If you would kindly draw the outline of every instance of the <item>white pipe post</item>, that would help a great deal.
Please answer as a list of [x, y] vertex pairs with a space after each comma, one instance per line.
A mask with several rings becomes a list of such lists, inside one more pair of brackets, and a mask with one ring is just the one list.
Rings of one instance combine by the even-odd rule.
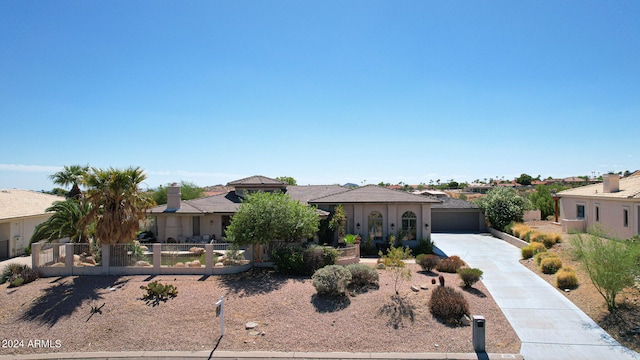
[[216, 317], [220, 317], [221, 318], [220, 322], [221, 330], [221, 336], [225, 335], [224, 334], [224, 297], [223, 295], [217, 303], [216, 301]]

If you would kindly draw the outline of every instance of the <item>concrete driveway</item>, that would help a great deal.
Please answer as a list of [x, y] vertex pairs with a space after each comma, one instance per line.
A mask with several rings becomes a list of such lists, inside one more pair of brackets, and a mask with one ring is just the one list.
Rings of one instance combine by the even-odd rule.
[[[600, 360], [605, 359], [636, 360], [640, 359], [640, 355], [622, 346], [554, 287], [519, 263], [520, 249], [490, 235], [474, 234], [431, 234], [436, 246], [447, 255], [459, 255], [469, 266], [479, 268], [484, 272], [483, 279], [484, 284], [502, 310], [521, 340], [521, 354], [528, 360], [569, 359], [573, 360], [586, 359]], [[491, 326], [490, 319], [487, 319], [487, 326]]]

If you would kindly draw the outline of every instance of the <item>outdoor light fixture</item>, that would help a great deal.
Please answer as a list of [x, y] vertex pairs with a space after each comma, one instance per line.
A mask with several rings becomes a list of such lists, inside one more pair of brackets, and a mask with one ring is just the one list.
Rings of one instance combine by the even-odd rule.
[[360, 227], [360, 223], [357, 223], [356, 226], [356, 227], [359, 231]]
[[391, 225], [391, 226], [392, 231], [395, 227], [395, 225], [393, 222]]
[[428, 228], [429, 226], [430, 225], [425, 223], [425, 228]]

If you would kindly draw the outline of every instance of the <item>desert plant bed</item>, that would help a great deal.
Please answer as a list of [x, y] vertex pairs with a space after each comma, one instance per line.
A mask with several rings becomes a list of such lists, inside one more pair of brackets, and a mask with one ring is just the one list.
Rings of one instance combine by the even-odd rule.
[[[241, 274], [218, 276], [125, 276], [42, 278], [18, 288], [8, 288], [7, 284], [0, 286], [0, 327], [8, 339], [58, 339], [61, 347], [44, 349], [27, 348], [1, 349], [1, 355], [58, 352], [124, 351], [163, 350], [212, 350], [220, 337], [219, 323], [215, 316], [215, 302], [225, 296], [225, 333], [216, 350], [257, 351], [416, 352], [473, 353], [471, 326], [448, 326], [438, 321], [430, 314], [428, 306], [430, 295], [435, 287], [430, 281], [438, 275], [423, 273], [418, 265], [410, 264], [412, 279], [404, 283], [400, 291], [406, 311], [414, 317], [397, 317], [392, 303], [393, 284], [388, 272], [379, 269], [379, 288], [337, 299], [318, 296], [310, 277], [287, 277], [265, 269], [255, 269]], [[471, 314], [483, 315], [487, 319], [486, 346], [490, 353], [518, 354], [521, 342], [481, 281], [471, 289], [463, 291], [458, 274], [443, 274], [447, 284], [461, 292], [468, 301]], [[148, 285], [150, 281], [173, 285], [177, 290], [177, 296], [156, 306], [147, 305], [142, 299], [145, 293], [139, 286]], [[412, 292], [411, 285], [425, 285], [427, 289]], [[259, 325], [250, 331], [244, 327], [250, 321]], [[100, 313], [91, 313], [94, 308], [100, 308]]]
[[[554, 245], [550, 250], [556, 254], [562, 261], [563, 266], [569, 266], [575, 270], [579, 283], [578, 287], [567, 292], [563, 289], [557, 289], [597, 323], [621, 344], [635, 351], [640, 353], [640, 331], [638, 327], [640, 323], [640, 288], [628, 288], [618, 296], [618, 303], [620, 307], [613, 313], [609, 313], [604, 299], [597, 291], [591, 282], [588, 275], [574, 259], [571, 253], [570, 235], [562, 233], [563, 241]], [[557, 283], [555, 274], [544, 274], [536, 262], [535, 257], [525, 260], [521, 260], [522, 264], [555, 287]], [[554, 233], [560, 233], [560, 226], [547, 221], [533, 221], [526, 224], [532, 228], [543, 232]]]

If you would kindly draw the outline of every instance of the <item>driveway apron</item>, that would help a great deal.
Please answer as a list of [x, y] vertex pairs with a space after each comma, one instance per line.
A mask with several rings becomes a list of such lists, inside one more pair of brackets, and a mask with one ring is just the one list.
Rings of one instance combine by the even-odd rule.
[[[590, 318], [555, 288], [520, 263], [520, 249], [491, 235], [473, 234], [431, 234], [436, 246], [446, 255], [458, 255], [471, 267], [479, 268], [484, 272], [482, 281], [505, 315], [521, 340], [521, 353], [526, 360], [569, 359], [573, 360], [584, 359], [600, 360], [605, 359], [640, 359], [640, 355], [622, 346]], [[491, 319], [486, 319], [486, 327], [491, 326]]]

